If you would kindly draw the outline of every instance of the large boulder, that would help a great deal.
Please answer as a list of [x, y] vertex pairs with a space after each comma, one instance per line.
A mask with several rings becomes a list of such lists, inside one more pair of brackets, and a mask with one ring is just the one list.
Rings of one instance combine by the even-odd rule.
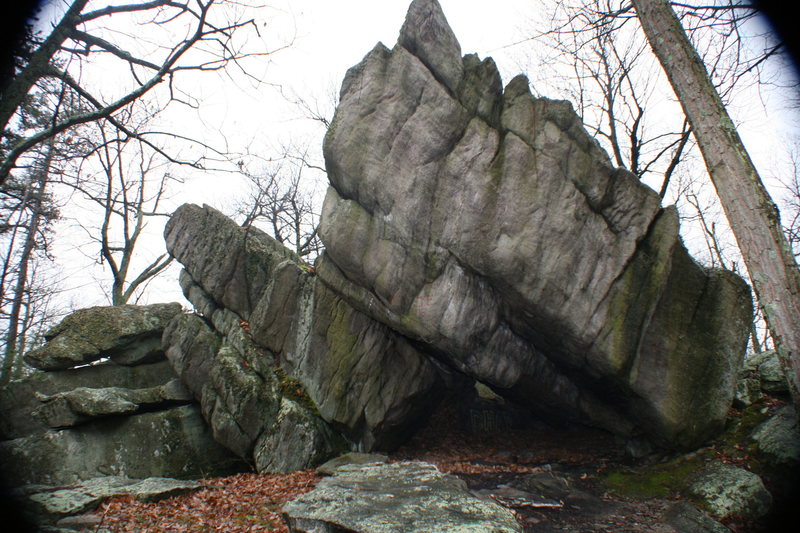
[[337, 112], [325, 138], [324, 153], [331, 185], [325, 198], [320, 234], [327, 250], [315, 269], [320, 279], [350, 306], [385, 325], [454, 368], [545, 415], [597, 425], [626, 436], [641, 433], [663, 445], [676, 448], [694, 448], [721, 429], [732, 400], [736, 372], [744, 353], [752, 312], [749, 288], [739, 277], [727, 271], [703, 268], [691, 259], [680, 239], [675, 208], [661, 208], [658, 196], [625, 170], [617, 169], [584, 128], [569, 103], [532, 97], [525, 77], [514, 78], [504, 89], [492, 59], [463, 58], [437, 0], [414, 0], [394, 49], [378, 45], [344, 77]]
[[182, 311], [179, 303], [167, 303], [144, 306], [128, 305], [85, 308], [68, 315], [56, 326], [45, 333], [46, 343], [41, 347], [25, 354], [24, 359], [30, 365], [41, 370], [62, 370], [89, 363], [104, 358], [109, 358], [118, 364], [133, 365], [156, 361], [165, 357], [161, 348], [161, 333], [171, 318]]
[[358, 465], [352, 464], [340, 466], [331, 477], [323, 479], [313, 490], [284, 505], [282, 509], [284, 519], [291, 532], [330, 533], [341, 531], [371, 533], [395, 532], [418, 533], [434, 531], [453, 531], [477, 533], [509, 533], [523, 531], [510, 511], [494, 502], [483, 500], [472, 495], [464, 482], [454, 476], [442, 473], [433, 465], [417, 462], [402, 462], [389, 464], [371, 463]]
[[[286, 420], [304, 419], [303, 427], [312, 428], [310, 415], [321, 417], [360, 449], [389, 448], [399, 445], [439, 397], [440, 381], [436, 366], [404, 337], [355, 309], [313, 275], [300, 259], [257, 228], [243, 229], [215, 209], [186, 204], [175, 212], [164, 230], [168, 250], [186, 267], [180, 278], [184, 293], [203, 317], [177, 317], [164, 334], [168, 357], [183, 381], [195, 392], [218, 439], [243, 457], [256, 457], [255, 463], [271, 470], [285, 459], [269, 458], [268, 450], [311, 449], [286, 445], [294, 440], [293, 435], [267, 437], [274, 422], [288, 428]], [[303, 390], [302, 398], [288, 397], [292, 404], [280, 400], [293, 390], [292, 379]], [[310, 434], [305, 442], [318, 442]], [[301, 415], [302, 408], [309, 408], [311, 412]]]

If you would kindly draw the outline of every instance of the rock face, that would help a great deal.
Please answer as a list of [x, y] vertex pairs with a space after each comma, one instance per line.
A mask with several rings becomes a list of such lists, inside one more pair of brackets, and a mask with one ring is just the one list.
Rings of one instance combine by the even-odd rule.
[[41, 419], [49, 426], [55, 428], [71, 427], [100, 417], [131, 414], [154, 408], [163, 407], [173, 404], [189, 403], [193, 398], [190, 392], [176, 378], [163, 385], [145, 389], [129, 389], [117, 387], [95, 388], [82, 387], [50, 396], [39, 394], [38, 399], [44, 404], [34, 410], [33, 414]]
[[454, 476], [441, 473], [433, 465], [415, 462], [406, 463], [349, 465], [340, 466], [332, 477], [323, 479], [314, 490], [299, 497], [282, 508], [284, 519], [291, 532], [330, 533], [343, 531], [371, 533], [396, 532], [458, 531], [480, 533], [508, 533], [521, 531], [519, 524], [509, 510], [496, 503], [479, 499], [470, 494], [465, 483]]
[[614, 168], [567, 102], [532, 97], [525, 77], [514, 78], [504, 89], [493, 61], [462, 54], [436, 0], [414, 0], [394, 49], [379, 45], [345, 75], [336, 116], [325, 139], [324, 152], [330, 182], [319, 232], [327, 250], [317, 265], [318, 277], [350, 306], [389, 327], [450, 366], [541, 413], [597, 425], [624, 435], [642, 433], [664, 446], [692, 449], [722, 428], [746, 342], [752, 312], [747, 284], [730, 272], [704, 269], [691, 259], [680, 240], [675, 208], [660, 208], [658, 196], [626, 171]]
[[[3, 414], [0, 430], [0, 484], [12, 486], [31, 484], [63, 485], [103, 476], [116, 475], [137, 478], [160, 477], [196, 477], [240, 471], [244, 466], [232, 453], [213, 440], [190, 391], [181, 383], [165, 358], [161, 343], [163, 329], [171, 317], [180, 316], [180, 304], [158, 304], [153, 306], [85, 309], [68, 316], [48, 334], [49, 340], [44, 346], [28, 355], [30, 359], [46, 369], [82, 365], [76, 368], [37, 372], [22, 380], [13, 382], [0, 389]], [[84, 363], [108, 356], [108, 361], [90, 365]]]
[[0, 443], [3, 474], [8, 483], [15, 486], [29, 484], [68, 485], [83, 480], [110, 475], [138, 478], [153, 477], [198, 478], [213, 474], [223, 475], [243, 470], [244, 465], [211, 438], [209, 429], [196, 406], [188, 405], [170, 409], [130, 416], [105, 418], [73, 428], [47, 432]]
[[47, 372], [37, 372], [22, 380], [16, 381], [0, 389], [0, 403], [3, 409], [3, 415], [0, 419], [0, 440], [8, 440], [43, 432], [51, 428], [32, 413], [43, 404], [39, 398], [53, 396], [83, 387], [115, 387], [131, 389], [140, 389], [160, 386], [175, 378], [174, 373], [166, 360], [160, 362], [133, 366], [122, 366], [110, 361], [77, 369]]
[[[356, 310], [312, 275], [299, 259], [267, 235], [254, 228], [244, 229], [212, 208], [184, 205], [175, 212], [164, 231], [168, 250], [186, 267], [180, 279], [184, 292], [204, 318], [182, 316], [173, 320], [164, 335], [168, 358], [200, 402], [217, 439], [262, 470], [289, 469], [289, 464], [311, 466], [336, 450], [323, 420], [342, 433], [356, 448], [395, 447], [436, 398], [440, 381], [435, 366], [407, 340]], [[306, 433], [300, 444], [292, 428], [299, 423]], [[288, 457], [301, 451], [307, 449], [305, 459]], [[291, 394], [299, 388], [303, 391], [298, 399]]]

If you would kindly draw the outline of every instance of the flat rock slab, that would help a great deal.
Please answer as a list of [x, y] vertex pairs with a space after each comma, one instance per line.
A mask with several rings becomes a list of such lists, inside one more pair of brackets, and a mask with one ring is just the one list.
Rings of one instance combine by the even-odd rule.
[[133, 479], [117, 476], [106, 476], [85, 481], [77, 485], [66, 488], [54, 489], [36, 493], [29, 496], [29, 501], [34, 505], [34, 509], [37, 514], [57, 517], [74, 515], [95, 509], [104, 501], [117, 496], [130, 495], [141, 501], [151, 502], [175, 496], [205, 487], [200, 482], [163, 478], [149, 478], [142, 480]]
[[291, 532], [330, 533], [344, 531], [378, 533], [403, 531], [407, 533], [441, 531], [501, 533], [522, 532], [521, 528], [510, 511], [495, 503], [482, 500], [470, 494], [465, 483], [454, 476], [442, 473], [435, 466], [420, 462], [403, 462], [388, 464], [345, 465], [338, 468], [333, 476], [322, 480], [314, 490], [299, 497], [283, 507], [283, 517]]
[[71, 427], [100, 417], [131, 414], [148, 409], [168, 408], [180, 404], [186, 404], [193, 401], [193, 395], [177, 378], [163, 385], [141, 389], [130, 389], [118, 387], [89, 388], [82, 387], [50, 396], [43, 394], [37, 394], [37, 398], [44, 404], [33, 411], [34, 416], [38, 417], [49, 426], [53, 428]]

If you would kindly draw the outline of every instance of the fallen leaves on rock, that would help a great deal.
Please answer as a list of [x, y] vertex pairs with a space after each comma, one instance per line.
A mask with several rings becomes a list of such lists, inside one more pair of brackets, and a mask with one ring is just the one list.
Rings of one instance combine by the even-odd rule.
[[130, 497], [116, 498], [107, 502], [97, 512], [103, 517], [99, 529], [104, 529], [115, 533], [120, 532], [154, 533], [159, 532], [183, 533], [212, 532], [240, 533], [249, 532], [288, 532], [280, 516], [280, 509], [283, 504], [314, 488], [320, 478], [312, 469], [288, 474], [240, 474], [228, 477], [201, 480], [209, 487], [190, 494], [172, 498], [156, 503], [142, 503]]

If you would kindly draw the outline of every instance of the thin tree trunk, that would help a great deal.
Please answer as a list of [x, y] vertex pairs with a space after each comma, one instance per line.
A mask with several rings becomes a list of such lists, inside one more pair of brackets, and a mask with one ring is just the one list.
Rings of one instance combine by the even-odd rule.
[[710, 79], [702, 61], [687, 37], [679, 20], [666, 0], [632, 0], [647, 39], [660, 62], [688, 118], [721, 203], [740, 249], [784, 369], [795, 405], [800, 406], [800, 273], [780, 223], [778, 210], [765, 188], [737, 133], [736, 129]]
[[31, 198], [32, 209], [31, 218], [28, 225], [27, 233], [20, 256], [19, 265], [8, 322], [8, 329], [6, 335], [6, 345], [0, 379], [0, 384], [8, 383], [11, 378], [14, 365], [17, 359], [19, 329], [21, 318], [21, 313], [27, 287], [29, 283], [28, 274], [30, 263], [36, 242], [36, 237], [41, 219], [42, 197], [45, 187], [53, 152], [53, 145], [52, 140], [47, 147], [46, 154], [36, 170], [30, 186], [34, 188]]

